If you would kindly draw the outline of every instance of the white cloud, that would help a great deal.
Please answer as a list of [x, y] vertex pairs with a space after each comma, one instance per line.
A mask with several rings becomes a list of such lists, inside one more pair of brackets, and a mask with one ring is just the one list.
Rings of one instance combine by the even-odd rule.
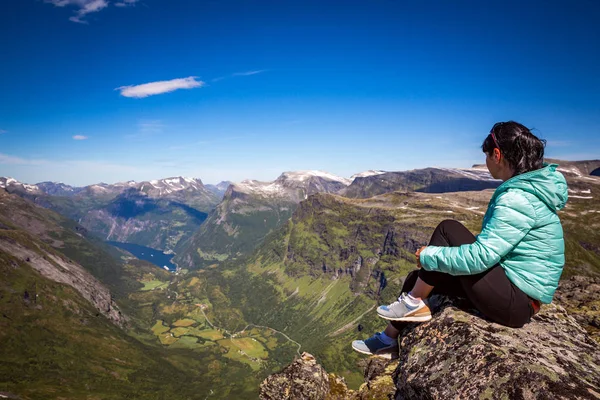
[[84, 140], [88, 139], [88, 137], [83, 135], [74, 135], [72, 138], [75, 140]]
[[[109, 0], [44, 0], [45, 3], [50, 3], [57, 7], [62, 7], [71, 6], [76, 8], [74, 15], [69, 18], [70, 21], [83, 24], [89, 24], [84, 18], [89, 14], [99, 12], [109, 6]], [[133, 6], [140, 0], [121, 0], [113, 5], [119, 7], [124, 7]]]
[[1, 129], [0, 130], [0, 134], [4, 134], [8, 132], [8, 131]]
[[120, 2], [118, 2], [114, 4], [115, 6], [120, 7], [124, 7], [133, 6], [140, 0], [123, 0]]
[[192, 77], [174, 79], [167, 81], [159, 81], [136, 85], [124, 86], [114, 89], [120, 91], [120, 94], [125, 97], [140, 98], [171, 92], [180, 89], [190, 89], [204, 86], [206, 84], [202, 81], [196, 80], [197, 77], [191, 76]]

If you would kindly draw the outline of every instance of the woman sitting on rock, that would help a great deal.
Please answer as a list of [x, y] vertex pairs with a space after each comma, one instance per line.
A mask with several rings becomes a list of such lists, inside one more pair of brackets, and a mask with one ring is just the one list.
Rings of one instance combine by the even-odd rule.
[[544, 143], [521, 124], [512, 121], [495, 124], [482, 145], [487, 167], [492, 176], [503, 181], [493, 194], [483, 221], [481, 233], [475, 236], [458, 221], [445, 220], [437, 226], [428, 245], [417, 250], [417, 270], [408, 274], [397, 302], [377, 308], [378, 315], [390, 322], [384, 331], [364, 340], [353, 341], [352, 347], [361, 353], [385, 356], [398, 352], [398, 336], [404, 322], [423, 322], [432, 319], [428, 305], [423, 301], [432, 293], [464, 297], [487, 318], [502, 325], [518, 328], [529, 322], [542, 303], [550, 303], [557, 288], [564, 263], [564, 244], [562, 227], [557, 212], [564, 207], [567, 200], [567, 184], [561, 173], [556, 170], [557, 164], [543, 165]]

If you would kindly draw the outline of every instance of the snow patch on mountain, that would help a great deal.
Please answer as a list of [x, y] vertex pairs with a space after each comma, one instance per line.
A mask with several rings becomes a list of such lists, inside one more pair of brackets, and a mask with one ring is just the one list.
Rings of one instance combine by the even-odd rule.
[[353, 180], [359, 177], [365, 177], [379, 175], [386, 173], [386, 171], [378, 170], [369, 170], [359, 173], [355, 174], [350, 177], [350, 181], [355, 181]]
[[282, 194], [286, 192], [283, 186], [274, 182], [265, 182], [254, 180], [249, 179], [238, 183], [233, 184], [236, 189], [243, 192], [261, 194], [269, 196], [273, 195]]

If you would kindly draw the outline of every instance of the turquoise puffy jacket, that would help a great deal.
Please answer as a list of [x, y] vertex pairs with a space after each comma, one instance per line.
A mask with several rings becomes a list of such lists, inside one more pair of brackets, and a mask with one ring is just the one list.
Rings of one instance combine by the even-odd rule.
[[551, 302], [564, 266], [564, 243], [562, 226], [556, 212], [564, 207], [568, 198], [566, 181], [563, 175], [556, 170], [557, 164], [546, 164], [544, 168], [515, 176], [502, 183], [493, 194], [484, 217], [481, 232], [473, 244], [451, 247], [428, 246], [420, 255], [420, 261], [423, 268], [429, 271], [438, 271], [454, 275], [470, 275], [480, 273], [499, 263], [504, 269], [509, 280], [530, 297], [545, 303]]

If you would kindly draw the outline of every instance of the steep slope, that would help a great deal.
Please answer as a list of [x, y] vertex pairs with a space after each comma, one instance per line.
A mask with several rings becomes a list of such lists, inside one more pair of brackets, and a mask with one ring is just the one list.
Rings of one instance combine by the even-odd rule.
[[97, 312], [118, 325], [122, 326], [126, 324], [126, 319], [123, 315], [114, 301], [109, 290], [80, 265], [61, 254], [48, 245], [40, 241], [35, 237], [9, 223], [8, 221], [0, 219], [2, 226], [0, 230], [0, 252], [12, 260], [10, 264], [17, 269], [18, 265], [13, 260], [25, 261], [34, 270], [42, 276], [56, 282], [69, 286], [96, 308]]
[[287, 221], [299, 202], [312, 194], [323, 192], [327, 193], [336, 192], [350, 184], [350, 180], [320, 171], [298, 171], [296, 172], [285, 172], [272, 182], [264, 182], [249, 180], [229, 186], [222, 201], [210, 215], [207, 220], [189, 240], [181, 243], [176, 249], [177, 255], [174, 260], [178, 265], [188, 268], [197, 268], [219, 262], [231, 257], [238, 257], [249, 252], [264, 239], [266, 235]]
[[480, 190], [498, 187], [500, 181], [493, 179], [486, 170], [481, 168], [461, 169], [435, 168], [427, 168], [408, 171], [380, 173], [366, 176], [357, 176], [347, 188], [340, 191], [341, 195], [352, 198], [366, 198], [394, 191], [414, 191], [430, 193], [437, 193]]

